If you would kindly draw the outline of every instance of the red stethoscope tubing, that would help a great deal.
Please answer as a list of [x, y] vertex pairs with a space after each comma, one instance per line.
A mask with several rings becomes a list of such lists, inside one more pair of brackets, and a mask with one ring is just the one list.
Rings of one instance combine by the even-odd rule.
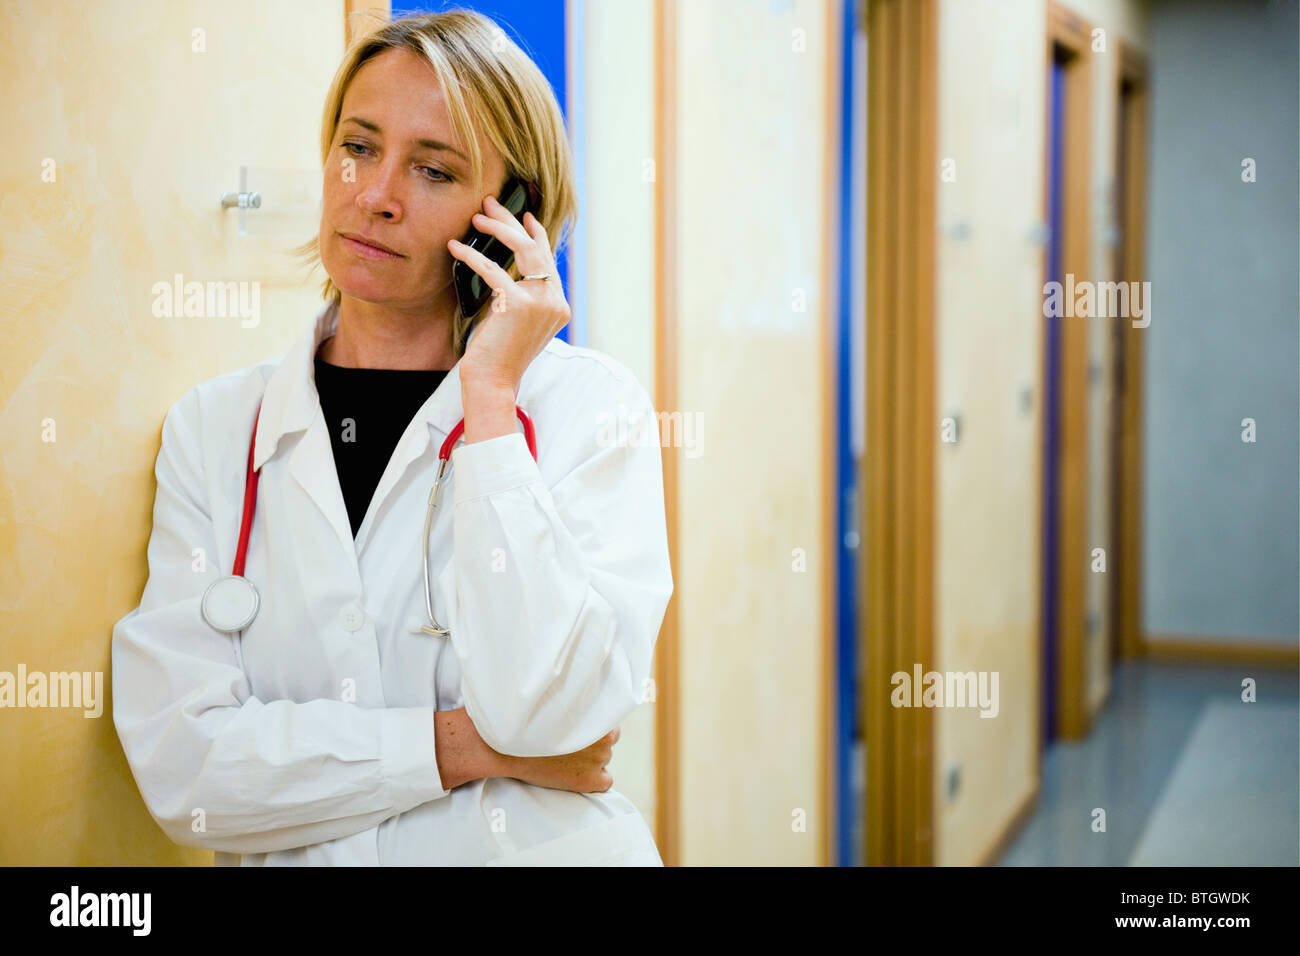
[[[516, 406], [516, 414], [523, 426], [525, 439], [529, 450], [535, 460], [538, 458], [535, 443], [535, 432], [533, 424], [530, 418], [520, 407]], [[444, 460], [449, 459], [452, 448], [462, 435], [464, 431], [465, 422], [463, 417], [449, 434], [440, 448], [439, 459]]]
[[252, 439], [250, 443], [241, 523], [232, 575], [243, 577], [248, 543], [255, 508], [257, 487], [260, 472], [254, 469], [254, 454], [258, 420], [260, 416], [260, 404], [255, 420]]
[[[255, 509], [257, 488], [260, 471], [254, 469], [254, 455], [258, 420], [260, 416], [260, 404], [253, 427], [253, 437], [250, 443], [241, 524], [232, 574], [238, 576], [243, 576], [251, 527]], [[516, 414], [523, 426], [525, 439], [530, 452], [536, 461], [537, 457], [534, 426], [530, 418], [520, 407], [516, 406]], [[463, 435], [465, 423], [463, 417], [452, 430], [440, 448], [439, 457], [440, 461], [448, 460], [454, 445]]]

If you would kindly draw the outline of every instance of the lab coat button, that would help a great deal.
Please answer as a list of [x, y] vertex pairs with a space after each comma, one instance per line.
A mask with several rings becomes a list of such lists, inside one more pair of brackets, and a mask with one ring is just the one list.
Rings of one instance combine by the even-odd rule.
[[364, 612], [356, 603], [351, 603], [343, 608], [340, 614], [340, 622], [343, 628], [350, 632], [358, 631], [363, 625], [365, 617]]

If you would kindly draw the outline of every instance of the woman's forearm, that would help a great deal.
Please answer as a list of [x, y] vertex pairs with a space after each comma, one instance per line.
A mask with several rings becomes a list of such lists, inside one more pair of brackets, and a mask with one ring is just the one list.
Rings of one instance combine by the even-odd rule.
[[488, 746], [478, 734], [464, 707], [458, 709], [435, 712], [435, 754], [443, 788], [448, 790], [473, 780], [503, 776], [504, 757]]
[[496, 752], [480, 737], [464, 707], [454, 710], [435, 712], [435, 747], [438, 767], [443, 789], [448, 790], [473, 780], [495, 778], [511, 778], [542, 787], [581, 793], [604, 792], [612, 787], [613, 779], [605, 767], [612, 758], [612, 749], [620, 734], [618, 727], [582, 750], [574, 753], [542, 757], [519, 757]]

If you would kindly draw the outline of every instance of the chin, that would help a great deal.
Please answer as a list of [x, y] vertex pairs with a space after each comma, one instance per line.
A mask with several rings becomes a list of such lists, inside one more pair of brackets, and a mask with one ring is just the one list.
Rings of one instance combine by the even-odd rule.
[[357, 275], [356, 270], [348, 269], [331, 274], [331, 279], [334, 285], [344, 294], [356, 299], [374, 302], [387, 298], [386, 291], [391, 291], [391, 284], [386, 285], [372, 276]]
[[327, 258], [322, 258], [322, 267], [333, 283], [341, 292], [349, 296], [366, 301], [377, 301], [391, 297], [393, 286], [391, 279], [386, 280], [379, 270], [354, 261], [343, 263], [334, 262]]

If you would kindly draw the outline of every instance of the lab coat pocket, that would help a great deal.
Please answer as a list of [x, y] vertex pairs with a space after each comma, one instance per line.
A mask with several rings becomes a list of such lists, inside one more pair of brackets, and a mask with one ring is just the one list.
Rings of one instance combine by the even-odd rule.
[[488, 866], [663, 866], [651, 832], [638, 812], [630, 812], [611, 818], [599, 824], [547, 841], [525, 850], [501, 856], [487, 862]]

